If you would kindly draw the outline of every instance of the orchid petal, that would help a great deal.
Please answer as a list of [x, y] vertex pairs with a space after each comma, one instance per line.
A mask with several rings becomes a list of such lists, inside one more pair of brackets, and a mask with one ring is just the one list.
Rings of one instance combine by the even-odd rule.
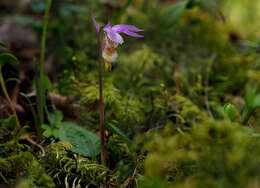
[[105, 36], [103, 41], [104, 43], [104, 47], [110, 47], [111, 49], [111, 46], [108, 41], [108, 38], [109, 37]]
[[120, 32], [127, 31], [127, 30], [136, 32], [141, 31], [143, 31], [143, 29], [140, 29], [132, 25], [120, 24], [114, 26], [113, 25], [112, 30], [116, 32]]
[[91, 12], [91, 14], [92, 20], [95, 26], [97, 32], [101, 31], [100, 30], [100, 29], [95, 19], [93, 12]]
[[107, 48], [105, 47], [112, 48], [117, 48], [119, 44], [120, 43], [118, 43], [111, 41], [107, 35], [106, 33], [103, 41], [103, 44], [105, 48]]
[[111, 30], [111, 31], [108, 30], [107, 32], [106, 30], [108, 38], [112, 41], [116, 43], [122, 44], [124, 41], [121, 35]]
[[103, 29], [106, 31], [111, 31], [112, 30], [111, 27], [110, 19], [107, 24], [108, 25], [105, 25]]
[[130, 31], [122, 31], [123, 33], [133, 37], [136, 37], [141, 38], [145, 36], [141, 35], [140, 35]]

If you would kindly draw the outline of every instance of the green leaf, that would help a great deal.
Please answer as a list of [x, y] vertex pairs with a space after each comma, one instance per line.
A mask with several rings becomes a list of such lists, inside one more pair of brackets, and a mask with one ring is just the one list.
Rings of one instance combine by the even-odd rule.
[[59, 132], [59, 138], [60, 140], [70, 142], [72, 146], [72, 151], [76, 153], [80, 154], [86, 157], [88, 157], [95, 158], [100, 152], [100, 147], [98, 147], [100, 141], [99, 137], [95, 134], [83, 128], [76, 125], [75, 123], [71, 122], [66, 122], [61, 125]]
[[43, 132], [43, 136], [45, 136], [47, 138], [52, 136], [52, 130], [49, 125], [42, 125], [42, 128], [46, 131]]
[[51, 130], [50, 126], [45, 124], [41, 126], [44, 130]]
[[29, 105], [30, 103], [30, 107], [34, 121], [36, 125], [39, 123], [37, 122], [38, 120], [37, 121], [36, 111], [32, 105], [32, 103], [30, 99], [25, 93], [19, 92], [20, 95], [25, 98], [28, 103]]
[[108, 124], [105, 124], [108, 129], [115, 134], [116, 134], [122, 139], [125, 141], [126, 141], [126, 142], [129, 147], [132, 143], [131, 142], [131, 140], [129, 140], [127, 136], [117, 127], [111, 123], [106, 123]]
[[51, 84], [51, 79], [50, 81], [49, 77], [45, 74], [44, 73], [42, 79], [40, 79], [40, 73], [38, 69], [39, 68], [38, 65], [37, 60], [38, 59], [34, 58], [34, 72], [35, 70], [34, 84], [36, 91], [36, 95], [39, 96], [40, 96], [41, 91], [43, 93], [45, 93], [46, 90], [50, 88]]
[[223, 106], [219, 105], [220, 104], [216, 104], [212, 107], [215, 109], [213, 110], [217, 112], [215, 113], [219, 116], [224, 117], [225, 116], [225, 112]]
[[185, 10], [188, 2], [187, 0], [183, 0], [185, 1], [180, 1], [176, 3], [173, 3], [172, 5], [165, 9], [161, 17], [161, 22], [164, 27], [168, 28], [176, 24], [176, 23], [180, 17], [181, 17]]
[[4, 82], [7, 83], [11, 81], [14, 81], [18, 83], [22, 82], [18, 79], [16, 78], [9, 78]]
[[0, 56], [0, 66], [6, 64], [4, 63], [9, 63], [14, 64], [14, 65], [19, 63], [18, 59], [13, 55], [9, 53], [1, 53]]
[[60, 7], [59, 12], [62, 18], [66, 18], [67, 17], [72, 13], [79, 13], [86, 12], [89, 10], [85, 7], [73, 4], [62, 4]]
[[254, 108], [260, 108], [260, 94], [254, 97], [254, 101], [253, 104]]
[[235, 116], [237, 111], [236, 107], [232, 104], [230, 103], [226, 103], [224, 106], [224, 110], [225, 116], [227, 116], [230, 120], [234, 119]]
[[27, 26], [34, 26], [35, 24], [40, 23], [40, 22], [35, 19], [31, 16], [29, 16], [21, 14], [18, 14], [14, 16], [13, 15], [13, 19], [16, 23]]
[[14, 130], [15, 136], [17, 133], [17, 129], [18, 131], [17, 127], [17, 123], [16, 119], [14, 115], [10, 115], [8, 118], [4, 119], [0, 119], [0, 125], [3, 126], [3, 125], [6, 126], [12, 126], [10, 127]]
[[61, 111], [56, 109], [54, 111], [50, 113], [50, 112], [47, 113], [47, 117], [49, 121], [51, 126], [53, 127], [57, 127], [61, 122], [63, 118], [63, 115]]
[[253, 108], [254, 104], [255, 93], [255, 89], [249, 84], [247, 84], [246, 89], [246, 97], [245, 95], [246, 99], [246, 104], [248, 108]]
[[117, 16], [119, 16], [125, 13], [125, 12], [132, 3], [132, 0], [129, 0], [125, 2], [122, 6], [118, 12], [119, 13], [114, 14]]
[[42, 83], [41, 81], [41, 87], [44, 93], [47, 89], [49, 89], [51, 85], [51, 82], [48, 76], [44, 74], [42, 80], [41, 79]]
[[47, 138], [51, 137], [52, 136], [51, 131], [47, 131], [47, 130], [43, 132], [43, 136]]
[[225, 17], [220, 8], [215, 0], [200, 0], [201, 4], [201, 7], [205, 9], [207, 12], [213, 16], [215, 16], [215, 14], [219, 14], [222, 20], [225, 22]]
[[4, 42], [0, 42], [0, 46], [6, 48], [8, 48], [6, 44]]
[[16, 129], [17, 127], [16, 120], [14, 115], [10, 115], [8, 118], [4, 119], [1, 120], [1, 124], [6, 125], [11, 125], [12, 127], [12, 128]]
[[53, 129], [52, 131], [52, 135], [56, 138], [59, 138], [59, 129]]
[[29, 127], [28, 125], [24, 126], [20, 129], [20, 130], [17, 136], [18, 138], [18, 139], [26, 132]]
[[16, 133], [17, 131], [17, 127], [18, 127], [16, 119], [14, 115], [13, 114], [9, 120], [9, 123], [13, 128], [15, 131]]
[[35, 13], [39, 13], [44, 12], [46, 6], [43, 0], [42, 2], [40, 1], [36, 2], [38, 1], [33, 1], [32, 6], [32, 11]]

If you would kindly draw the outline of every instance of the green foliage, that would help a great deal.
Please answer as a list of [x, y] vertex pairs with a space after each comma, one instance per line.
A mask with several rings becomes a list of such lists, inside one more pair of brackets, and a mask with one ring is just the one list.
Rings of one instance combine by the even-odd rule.
[[111, 131], [113, 133], [117, 135], [124, 141], [127, 143], [128, 147], [130, 147], [132, 143], [131, 142], [125, 134], [117, 127], [113, 124], [112, 123], [108, 123], [105, 125], [107, 129]]
[[9, 53], [0, 53], [0, 66], [2, 66], [6, 63], [10, 63], [14, 65], [18, 64], [19, 62], [17, 58], [13, 55]]
[[42, 125], [42, 129], [44, 129], [43, 136], [47, 137], [46, 138], [51, 137], [54, 136], [52, 137], [58, 138], [59, 134], [59, 129], [55, 128], [52, 128], [48, 125], [44, 125], [46, 124]]
[[9, 126], [13, 128], [11, 129], [16, 129], [17, 125], [14, 115], [13, 115], [9, 116], [9, 117], [5, 119], [1, 119], [1, 124], [4, 126], [10, 125]]
[[0, 42], [0, 46], [4, 48], [7, 48], [7, 46], [4, 42]]
[[[26, 179], [29, 180], [29, 185], [32, 187], [39, 187], [37, 186], [49, 188], [55, 186], [53, 181], [51, 177], [48, 175], [46, 173], [42, 167], [41, 166], [39, 162], [34, 158], [32, 158], [28, 169], [27, 168], [28, 173]], [[26, 162], [30, 161], [29, 157]]]
[[129, 147], [124, 140], [117, 135], [113, 135], [108, 138], [106, 146], [107, 155], [108, 161], [108, 165], [116, 169], [113, 175], [116, 177], [117, 183], [118, 186], [125, 187], [130, 186], [134, 184], [135, 186], [136, 182], [132, 180], [134, 180], [136, 175], [137, 175], [142, 171], [143, 165], [143, 155], [138, 154], [132, 145]]
[[101, 187], [107, 184], [110, 180], [109, 174], [109, 170], [105, 167], [101, 165], [94, 163], [88, 159], [77, 155], [73, 155], [72, 150], [72, 145], [67, 142], [60, 141], [56, 143], [50, 144], [46, 149], [46, 156], [41, 160], [41, 164], [45, 167], [47, 171], [53, 178], [57, 187], [65, 187], [65, 179], [67, 176], [67, 181], [70, 185], [75, 178], [81, 179], [81, 185]]
[[173, 112], [177, 105], [178, 107], [178, 111], [180, 112], [173, 114], [169, 114], [169, 116], [173, 116], [177, 115], [178, 118], [180, 118], [181, 122], [184, 124], [192, 125], [194, 123], [202, 120], [207, 117], [205, 113], [198, 108], [192, 101], [185, 97], [181, 95], [175, 95], [170, 98], [171, 106]]
[[37, 27], [41, 26], [41, 23], [35, 19], [29, 16], [24, 15], [20, 14], [18, 14], [13, 17], [13, 18], [18, 24], [32, 27]]
[[51, 125], [42, 125], [42, 127], [45, 131], [43, 132], [43, 136], [47, 137], [47, 138], [52, 136], [56, 138], [60, 137], [59, 136], [59, 128], [62, 123], [63, 116], [62, 112], [56, 109], [52, 112], [47, 112], [47, 118], [50, 124]]
[[224, 105], [224, 112], [226, 116], [227, 117], [231, 120], [233, 120], [237, 112], [237, 109], [236, 108], [233, 104], [227, 103]]
[[147, 186], [148, 187], [166, 187], [162, 185], [167, 183], [167, 187], [197, 187], [206, 186], [217, 187], [221, 186], [228, 187], [250, 187], [250, 183], [254, 182], [258, 185], [260, 180], [259, 173], [257, 156], [260, 154], [259, 146], [260, 142], [258, 137], [255, 137], [253, 131], [247, 128], [246, 130], [240, 125], [226, 121], [217, 121], [207, 120], [202, 123], [194, 125], [188, 133], [178, 133], [174, 135], [170, 134], [167, 136], [156, 133], [152, 141], [147, 144], [146, 148], [149, 152], [145, 164], [145, 173], [148, 178], [147, 181], [153, 182], [155, 185], [157, 180], [158, 186]]
[[[24, 144], [22, 133], [33, 130], [26, 127], [19, 133], [18, 143], [12, 138], [16, 134], [11, 127], [16, 127], [13, 117], [1, 120], [0, 133], [0, 153], [0, 170], [11, 183], [15, 182], [15, 168], [12, 161], [20, 161], [22, 178], [21, 187], [63, 187], [75, 185], [81, 180], [81, 187], [167, 187], [260, 187], [258, 166], [259, 160], [259, 100], [259, 42], [256, 38], [257, 28], [249, 25], [250, 18], [246, 18], [240, 8], [235, 18], [232, 10], [237, 8], [237, 1], [229, 0], [227, 4], [231, 2], [225, 23], [220, 1], [210, 0], [180, 0], [167, 5], [162, 1], [139, 0], [109, 1], [100, 1], [90, 0], [86, 3], [80, 0], [69, 1], [53, 1], [52, 12], [47, 36], [48, 54], [54, 54], [54, 69], [64, 71], [53, 78], [59, 81], [50, 87], [51, 82], [44, 74], [40, 83], [38, 68], [35, 61], [35, 88], [37, 97], [40, 97], [40, 86], [45, 92], [51, 89], [60, 94], [70, 96], [78, 108], [78, 118], [72, 120], [83, 127], [62, 122], [63, 116], [59, 111], [46, 112], [48, 123], [42, 127], [47, 138], [53, 136], [57, 139], [46, 139], [43, 145], [46, 151], [45, 158], [38, 158], [38, 148]], [[97, 131], [99, 120], [98, 108], [99, 96], [97, 65], [97, 45], [95, 29], [90, 17], [90, 10], [94, 11], [101, 25], [105, 25], [111, 12], [111, 23], [116, 24], [122, 23], [131, 24], [144, 29], [144, 38], [136, 40], [124, 35], [125, 44], [117, 48], [119, 57], [111, 72], [103, 71], [105, 114], [107, 167], [97, 164], [99, 149], [97, 135], [86, 130]], [[42, 25], [37, 19], [46, 7], [42, 1], [33, 0], [31, 6], [35, 16], [18, 14], [12, 18], [19, 24], [32, 27], [41, 35]], [[247, 27], [235, 26], [230, 22], [229, 15], [235, 20], [242, 17]], [[145, 135], [137, 146], [131, 142], [135, 135]], [[0, 116], [5, 115], [5, 105], [0, 101]], [[239, 121], [250, 125], [253, 129], [234, 123]], [[58, 142], [58, 132], [61, 139], [70, 142]], [[254, 87], [245, 85], [254, 81]], [[250, 12], [258, 6], [246, 9]], [[17, 145], [17, 154], [12, 150]], [[242, 35], [241, 32], [251, 36]], [[1, 47], [7, 47], [1, 43]]]
[[[49, 88], [50, 88], [51, 84], [51, 82], [48, 76], [43, 73], [41, 75], [36, 58], [34, 58], [34, 70], [35, 74], [34, 79], [34, 85], [36, 92], [37, 110], [38, 116], [38, 120], [36, 117], [35, 120], [37, 132], [38, 135], [41, 136], [41, 128], [48, 129], [47, 127], [43, 125], [44, 115], [44, 110], [46, 107], [46, 93]], [[46, 133], [45, 134], [46, 136], [51, 134], [50, 131], [51, 133], [50, 129], [49, 132], [50, 134]], [[41, 127], [42, 126], [44, 127]]]
[[246, 88], [246, 92], [245, 101], [246, 102], [245, 107], [242, 113], [241, 119], [243, 123], [246, 123], [258, 107], [259, 109], [260, 107], [260, 94], [256, 94], [256, 90], [257, 89], [253, 88], [249, 83]]
[[[108, 121], [113, 121], [120, 122], [123, 124], [118, 124], [122, 130], [128, 130], [133, 128], [130, 126], [137, 122], [138, 123], [144, 120], [143, 104], [139, 100], [136, 95], [129, 93], [124, 95], [110, 80], [105, 81], [103, 87], [104, 102], [106, 114], [105, 117]], [[96, 105], [99, 99], [99, 89], [97, 84], [82, 84], [79, 89], [81, 94], [81, 99], [83, 103], [89, 105], [90, 110]], [[98, 118], [96, 113], [97, 111], [90, 112], [87, 117], [87, 121], [84, 121], [84, 124], [94, 124], [96, 126]]]
[[[26, 181], [29, 187], [44, 187], [49, 188], [54, 187], [54, 184], [52, 178], [48, 175], [46, 173], [35, 156], [33, 155], [28, 146], [20, 144], [14, 141], [9, 141], [3, 146], [5, 147], [0, 149], [5, 151], [6, 155], [4, 158], [0, 158], [0, 169], [2, 173], [5, 177], [9, 177], [8, 181], [12, 186], [15, 182], [15, 174], [16, 168], [14, 164], [14, 162], [16, 163], [19, 170], [21, 174], [21, 179], [27, 180]], [[12, 150], [15, 145], [16, 145], [17, 149], [17, 153], [11, 155]], [[0, 155], [3, 156], [5, 155]]]
[[171, 6], [167, 7], [162, 16], [162, 22], [165, 27], [168, 28], [176, 23], [180, 17], [181, 17], [185, 10], [187, 5], [189, 2], [188, 0], [184, 0], [176, 3], [173, 3]]
[[225, 21], [225, 18], [223, 14], [215, 0], [209, 0], [211, 1], [205, 0], [182, 0], [172, 4], [172, 5], [164, 9], [161, 19], [162, 26], [166, 29], [175, 25], [179, 22], [178, 21], [183, 14], [186, 9], [190, 9], [198, 6], [206, 11], [211, 15], [212, 15], [214, 18], [216, 14], [218, 14], [222, 17], [220, 18]]
[[35, 13], [44, 12], [45, 8], [46, 7], [45, 2], [44, 2], [37, 0], [33, 0], [32, 3], [32, 9]]
[[80, 154], [86, 157], [90, 157], [94, 160], [99, 153], [100, 153], [100, 148], [98, 145], [100, 141], [99, 142], [99, 137], [93, 133], [81, 127], [80, 127], [73, 123], [69, 122], [64, 122], [61, 126], [59, 132], [59, 136], [60, 140], [70, 142], [72, 146], [72, 151], [76, 153]]
[[206, 1], [208, 0], [192, 0], [189, 2], [194, 2], [198, 3], [201, 8], [205, 10], [211, 15], [214, 17], [216, 16], [216, 14], [220, 15], [221, 19], [224, 21], [225, 21], [225, 17], [218, 4], [216, 1], [217, 0]]
[[23, 134], [26, 132], [29, 127], [29, 126], [26, 125], [24, 126], [19, 130], [18, 131], [16, 117], [14, 115], [10, 115], [8, 118], [4, 119], [3, 118], [0, 122], [3, 126], [4, 127], [10, 127], [12, 129], [12, 133], [9, 135], [12, 135], [12, 139], [14, 139], [18, 141], [18, 140], [22, 139]]

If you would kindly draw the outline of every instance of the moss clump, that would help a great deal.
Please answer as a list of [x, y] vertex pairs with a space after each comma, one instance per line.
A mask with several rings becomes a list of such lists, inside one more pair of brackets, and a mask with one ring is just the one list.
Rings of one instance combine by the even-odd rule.
[[[9, 157], [0, 159], [0, 170], [6, 178], [7, 177], [10, 184], [14, 183], [16, 169], [14, 163], [17, 163], [20, 176], [21, 179], [26, 179], [26, 182], [22, 181], [21, 181], [21, 186], [23, 187], [28, 184], [28, 187], [32, 188], [41, 187], [47, 188], [51, 188], [55, 186], [50, 176], [47, 175], [44, 169], [33, 154], [28, 151], [24, 151], [26, 152], [20, 152], [16, 155], [12, 155]], [[20, 185], [16, 185], [19, 187]]]
[[55, 183], [57, 187], [65, 187], [65, 182], [67, 182], [70, 186], [77, 177], [77, 180], [81, 180], [81, 185], [86, 186], [103, 187], [109, 183], [110, 177], [110, 173], [107, 168], [92, 161], [87, 158], [82, 157], [72, 153], [72, 148], [70, 144], [66, 142], [61, 141], [59, 142], [50, 144], [46, 149], [46, 155], [41, 162], [48, 172], [54, 179]]
[[4, 158], [0, 158], [0, 172], [4, 173], [5, 174], [9, 174], [10, 173], [12, 169], [12, 165], [11, 162]]
[[149, 153], [145, 162], [145, 173], [148, 177], [148, 181], [153, 182], [158, 181], [160, 185], [167, 184], [167, 187], [242, 187], [247, 187], [254, 182], [259, 184], [260, 180], [260, 172], [259, 168], [260, 160], [259, 156], [260, 154], [260, 149], [259, 135], [247, 128], [243, 127], [238, 124], [225, 121], [219, 121], [207, 120], [200, 124], [196, 124], [191, 128], [189, 133], [179, 133], [173, 136], [162, 136], [159, 134], [154, 135], [154, 138], [147, 146]]

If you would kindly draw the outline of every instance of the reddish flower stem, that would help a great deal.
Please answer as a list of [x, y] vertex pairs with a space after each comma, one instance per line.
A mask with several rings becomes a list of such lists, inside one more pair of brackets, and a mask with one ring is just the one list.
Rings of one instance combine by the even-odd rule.
[[106, 166], [105, 154], [104, 139], [104, 131], [105, 133], [104, 124], [104, 112], [103, 95], [103, 84], [102, 77], [102, 54], [101, 39], [101, 35], [100, 31], [103, 29], [101, 27], [98, 33], [97, 31], [98, 39], [98, 54], [99, 72], [99, 102], [100, 120], [100, 132], [101, 150], [101, 159], [102, 165]]

